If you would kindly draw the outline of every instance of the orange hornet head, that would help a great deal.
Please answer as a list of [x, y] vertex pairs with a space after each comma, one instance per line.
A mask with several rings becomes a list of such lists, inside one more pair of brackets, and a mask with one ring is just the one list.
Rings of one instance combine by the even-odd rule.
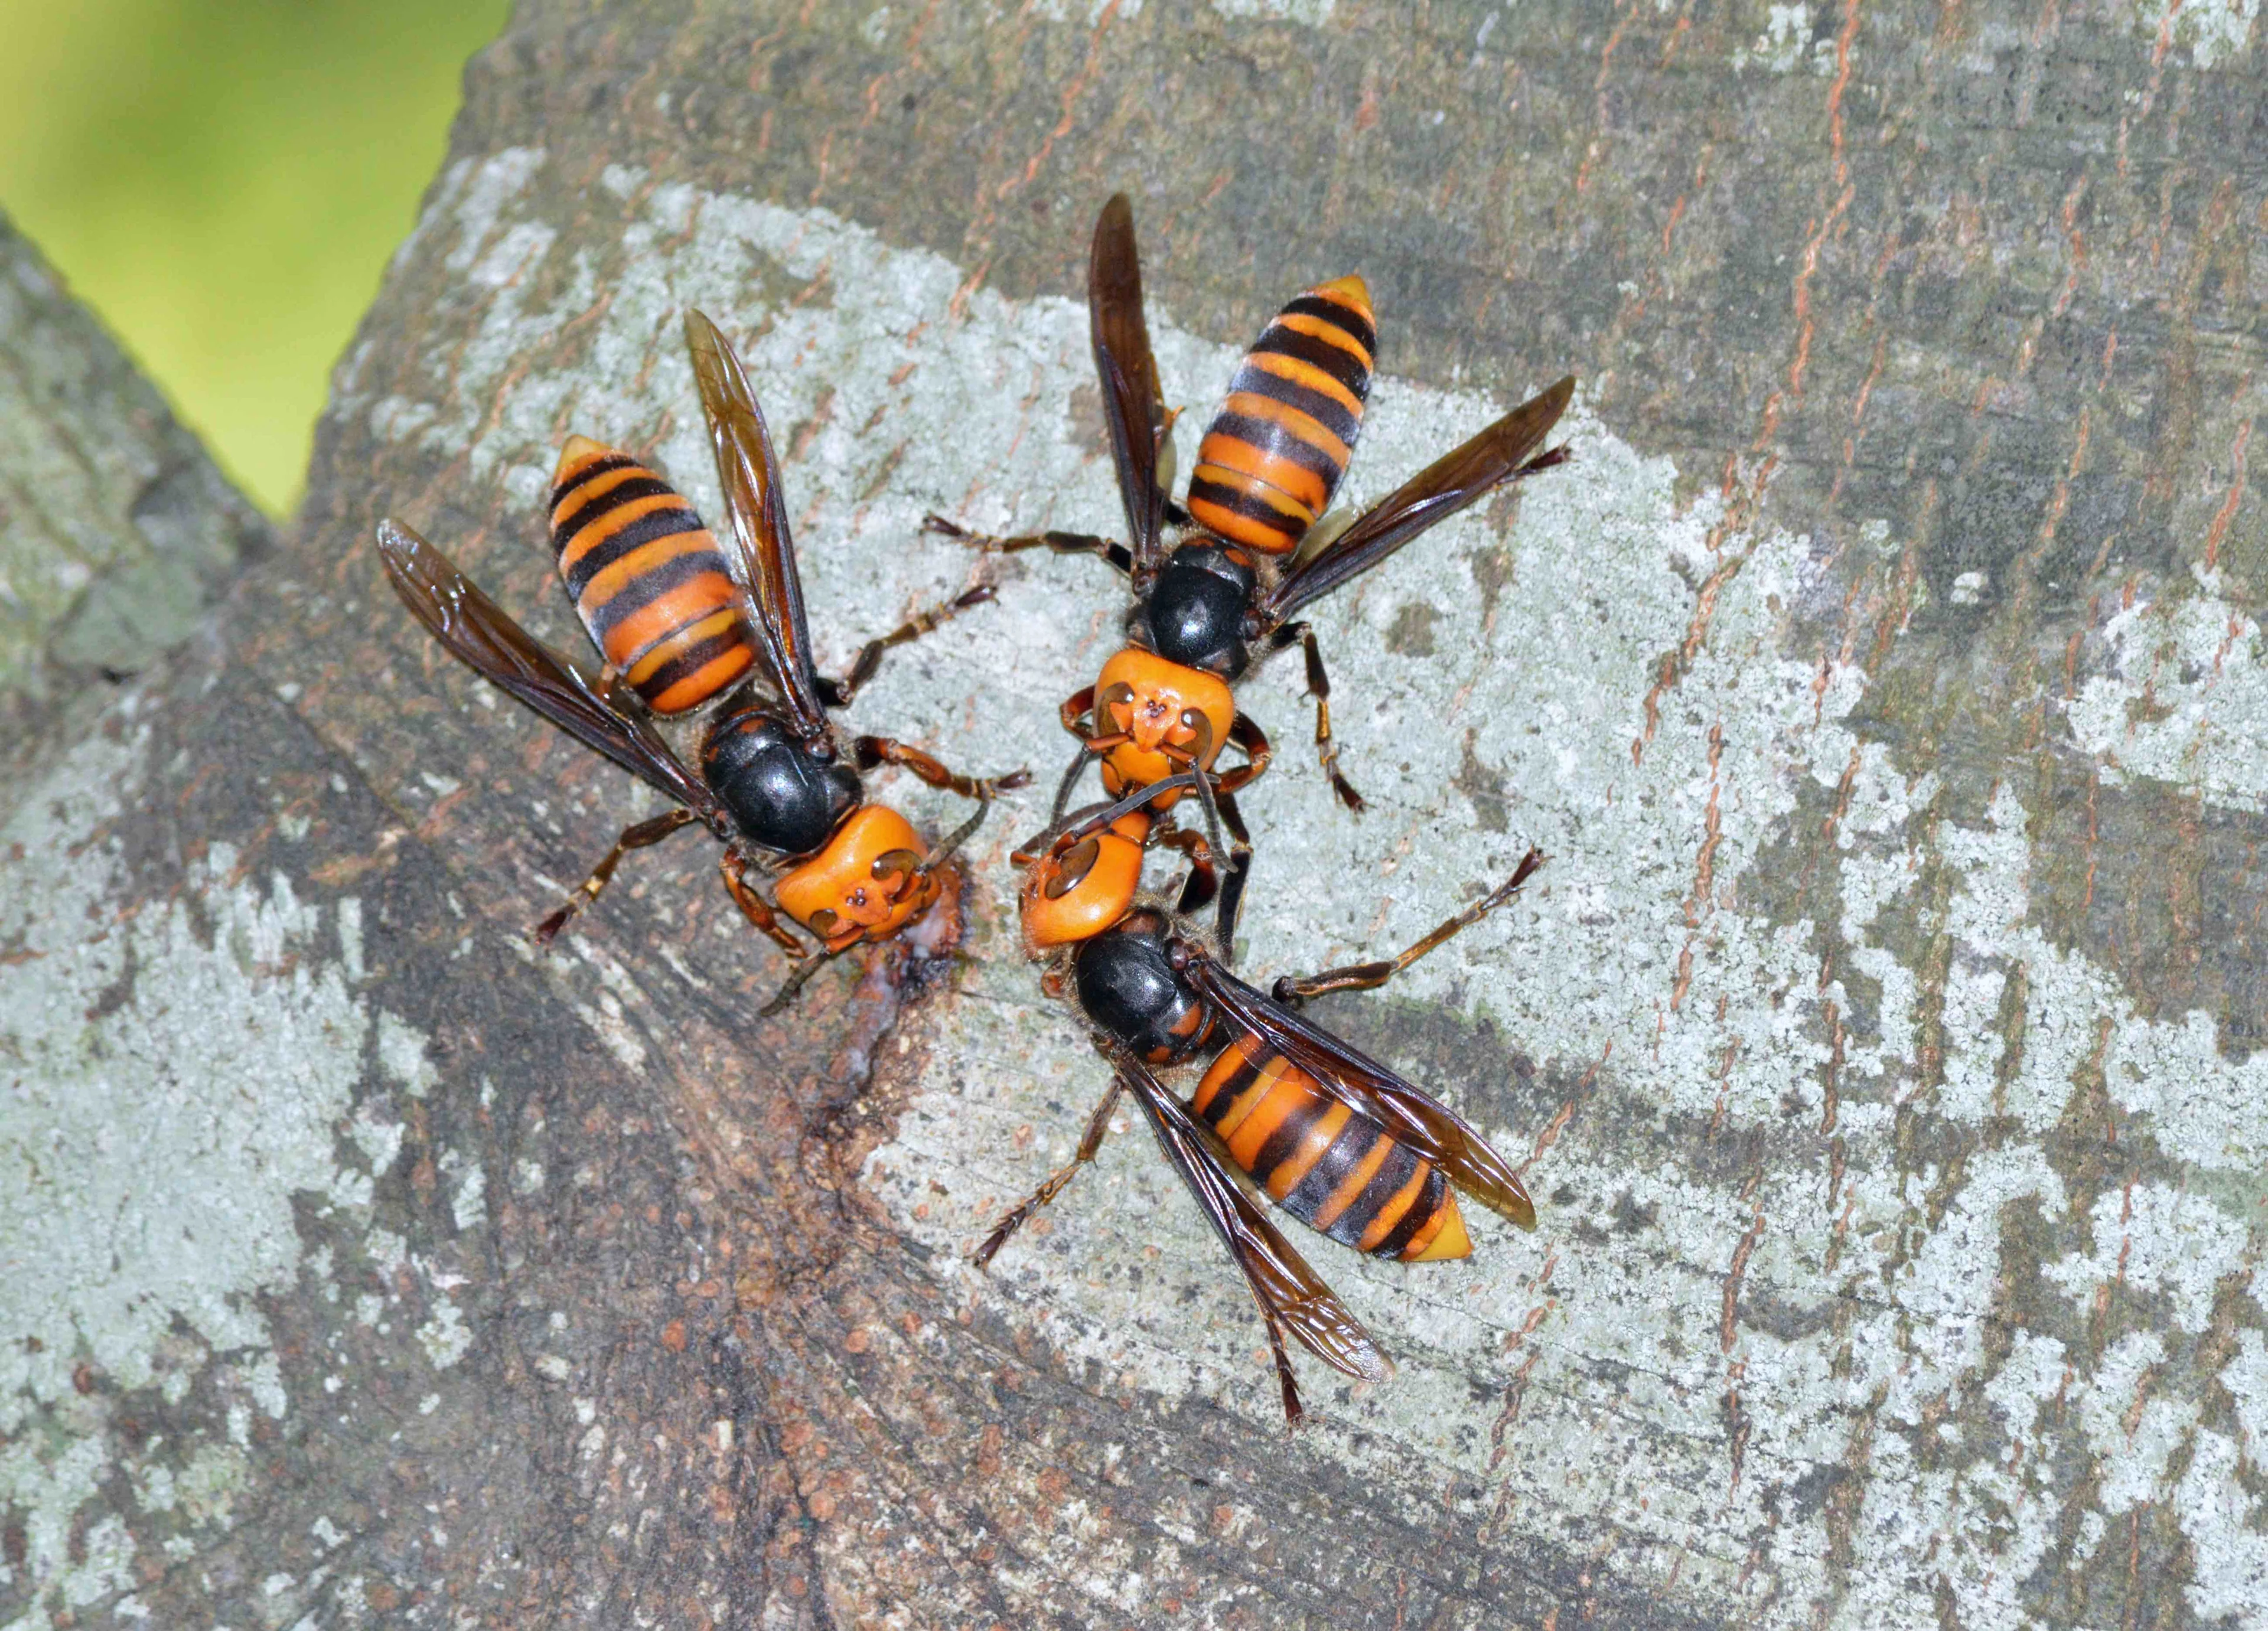
[[1038, 857], [1026, 871], [1020, 892], [1020, 917], [1027, 951], [1034, 955], [1051, 948], [1087, 940], [1115, 924], [1129, 910], [1138, 889], [1149, 817], [1137, 810], [1119, 818], [1110, 827]]
[[[1232, 692], [1220, 677], [1174, 663], [1134, 646], [1116, 652], [1104, 665], [1094, 689], [1094, 729], [1099, 736], [1124, 738], [1104, 756], [1104, 787], [1115, 797], [1192, 768], [1211, 768], [1225, 743], [1236, 716]], [[1162, 812], [1182, 796], [1178, 792], [1160, 796], [1153, 807]]]
[[887, 938], [935, 900], [939, 886], [935, 878], [918, 871], [927, 849], [909, 823], [894, 810], [871, 804], [860, 806], [843, 824], [816, 856], [787, 872], [775, 885], [779, 907], [823, 940], [828, 951], [838, 951], [863, 939], [878, 942]]

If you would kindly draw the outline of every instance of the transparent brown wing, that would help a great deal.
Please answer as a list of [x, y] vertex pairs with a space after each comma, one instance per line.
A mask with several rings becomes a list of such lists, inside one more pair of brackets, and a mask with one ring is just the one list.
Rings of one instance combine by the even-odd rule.
[[1535, 1208], [1518, 1176], [1479, 1133], [1435, 1098], [1293, 1010], [1245, 983], [1209, 959], [1194, 958], [1186, 973], [1197, 989], [1234, 1021], [1260, 1038], [1350, 1108], [1370, 1118], [1417, 1153], [1434, 1162], [1459, 1189], [1526, 1230], [1535, 1228]]
[[1531, 458], [1571, 402], [1576, 379], [1570, 375], [1516, 408], [1425, 469], [1360, 516], [1338, 537], [1286, 574], [1265, 599], [1261, 608], [1270, 628], [1283, 621], [1305, 606], [1372, 567], [1426, 530], [1460, 511], [1504, 482], [1559, 461], [1559, 453], [1537, 460]]
[[709, 820], [718, 812], [718, 804], [706, 785], [685, 767], [648, 721], [615, 708], [571, 663], [527, 634], [431, 544], [393, 519], [385, 519], [377, 529], [378, 546], [387, 575], [401, 600], [448, 651], [559, 728]]
[[1120, 193], [1107, 202], [1098, 220], [1092, 246], [1089, 283], [1091, 339], [1101, 381], [1105, 416], [1129, 528], [1133, 574], [1138, 593], [1146, 587], [1160, 563], [1160, 540], [1166, 498], [1158, 483], [1158, 449], [1167, 421], [1157, 368], [1146, 327], [1132, 213], [1127, 196]]
[[1285, 1331], [1342, 1373], [1359, 1379], [1380, 1380], [1391, 1368], [1366, 1330], [1269, 1220], [1263, 1210], [1233, 1179], [1183, 1106], [1142, 1062], [1114, 1050], [1108, 1056], [1144, 1110], [1160, 1146], [1189, 1188], [1243, 1275], [1270, 1329]]
[[811, 644], [777, 460], [760, 408], [739, 358], [715, 323], [694, 310], [684, 320], [687, 341], [712, 442], [726, 511], [729, 550], [751, 602], [751, 621], [768, 680], [802, 735], [814, 738], [828, 729], [812, 666]]

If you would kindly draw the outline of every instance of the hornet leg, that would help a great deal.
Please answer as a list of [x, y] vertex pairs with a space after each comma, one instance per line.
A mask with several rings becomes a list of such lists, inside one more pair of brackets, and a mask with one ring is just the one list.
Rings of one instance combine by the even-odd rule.
[[[1214, 787], [1215, 780], [1201, 768], [1211, 747], [1210, 726], [1204, 716], [1192, 709], [1183, 712], [1182, 723], [1194, 732], [1195, 740], [1188, 750], [1190, 767], [1195, 775], [1195, 790], [1204, 812], [1211, 853], [1226, 856], [1226, 881], [1222, 890], [1219, 921], [1227, 935], [1219, 950], [1225, 963], [1233, 959], [1235, 916], [1251, 861], [1250, 840], [1231, 797]], [[1221, 834], [1226, 824], [1233, 841], [1224, 846]]]
[[973, 533], [933, 513], [924, 516], [922, 530], [961, 541], [988, 554], [1012, 553], [1044, 547], [1057, 554], [1093, 554], [1106, 559], [1121, 573], [1131, 574], [1132, 555], [1124, 544], [1096, 536], [1054, 531], [1035, 534], [1001, 536]]
[[1281, 650], [1298, 641], [1303, 647], [1308, 690], [1315, 700], [1317, 709], [1315, 739], [1320, 762], [1336, 794], [1349, 810], [1359, 814], [1366, 808], [1365, 802], [1338, 768], [1338, 751], [1330, 728], [1329, 678], [1322, 659], [1316, 638], [1310, 626], [1301, 622], [1285, 625], [1270, 636], [1270, 649]]
[[775, 995], [758, 1010], [759, 1017], [770, 1017], [782, 1011], [793, 1002], [802, 988], [818, 970], [840, 955], [839, 951], [822, 951], [800, 959]]
[[1182, 914], [1195, 914], [1211, 903], [1218, 894], [1220, 875], [1209, 845], [1203, 835], [1194, 830], [1173, 827], [1170, 815], [1160, 818], [1160, 825], [1151, 840], [1155, 847], [1179, 851], [1189, 864], [1189, 871], [1174, 908]]
[[1395, 958], [1330, 970], [1306, 977], [1284, 976], [1276, 982], [1273, 994], [1278, 1001], [1293, 1006], [1310, 997], [1330, 992], [1373, 988], [1513, 898], [1545, 858], [1539, 850], [1530, 849], [1508, 879], [1476, 903], [1443, 922]]
[[1247, 761], [1216, 778], [1216, 792], [1231, 795], [1257, 780], [1266, 770], [1272, 757], [1272, 748], [1263, 730], [1250, 717], [1239, 711], [1233, 719], [1227, 739], [1243, 753]]
[[1092, 1162], [1109, 1131], [1109, 1118], [1125, 1085], [1114, 1075], [1112, 1085], [1093, 1115], [1072, 1160], [1049, 1176], [1041, 1187], [1002, 1219], [975, 1254], [974, 1262], [980, 1269], [986, 1267], [1000, 1248], [1040, 1209], [1050, 1203], [1074, 1178], [1081, 1166]]
[[988, 814], [990, 799], [989, 792], [981, 785], [976, 797], [977, 808], [964, 822], [947, 834], [922, 863], [919, 871], [925, 875], [933, 871], [946, 861], [981, 828]]
[[1059, 824], [1062, 820], [1070, 797], [1085, 769], [1095, 755], [1084, 743], [1074, 755], [1059, 781], [1058, 789], [1050, 814], [1050, 822]]
[[720, 860], [720, 872], [726, 888], [749, 922], [792, 956], [801, 959], [805, 955], [805, 947], [778, 920], [772, 907], [746, 877], [747, 860], [736, 848], [728, 848]]
[[1219, 955], [1224, 966], [1233, 967], [1236, 930], [1241, 913], [1241, 903], [1253, 862], [1248, 834], [1233, 795], [1221, 793], [1218, 799], [1219, 812], [1236, 846], [1231, 851], [1226, 873], [1221, 883], [1216, 917], [1216, 932]]
[[536, 926], [532, 934], [538, 944], [547, 945], [579, 911], [597, 899], [611, 879], [622, 857], [630, 851], [650, 847], [699, 819], [692, 811], [681, 807], [625, 829], [613, 848], [564, 903]]
[[1094, 687], [1088, 686], [1065, 698], [1059, 707], [1059, 718], [1064, 729], [1082, 744], [1061, 780], [1049, 819], [1060, 824], [1071, 790], [1090, 760], [1125, 739], [1123, 733], [1108, 734], [1101, 747], [1094, 745], [1101, 731], [1099, 724], [1088, 721], [1095, 704]]
[[884, 652], [889, 648], [907, 644], [953, 619], [961, 612], [993, 600], [998, 594], [994, 586], [984, 583], [954, 599], [919, 613], [889, 634], [868, 642], [862, 649], [849, 672], [840, 680], [819, 678], [816, 689], [822, 705], [831, 708], [845, 707], [878, 670]]
[[1020, 787], [1030, 782], [1029, 770], [1022, 769], [995, 778], [975, 778], [954, 773], [932, 756], [889, 738], [862, 735], [855, 743], [855, 758], [859, 770], [869, 770], [885, 763], [907, 769], [931, 786], [949, 790], [968, 798], [988, 797], [999, 791]]

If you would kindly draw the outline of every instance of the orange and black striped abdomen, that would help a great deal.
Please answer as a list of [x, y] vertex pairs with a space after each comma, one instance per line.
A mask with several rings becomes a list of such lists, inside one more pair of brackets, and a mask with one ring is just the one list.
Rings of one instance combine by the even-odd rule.
[[1414, 1261], [1467, 1256], [1471, 1245], [1454, 1194], [1440, 1169], [1387, 1134], [1377, 1123], [1324, 1092], [1314, 1078], [1248, 1032], [1218, 1055], [1190, 1098], [1190, 1109], [1220, 1137], [1232, 1159], [1291, 1215], [1334, 1239], [1374, 1255]]
[[1373, 364], [1375, 331], [1366, 286], [1359, 276], [1348, 276], [1305, 292], [1279, 312], [1239, 365], [1224, 407], [1206, 430], [1189, 490], [1187, 507], [1198, 524], [1222, 537], [1272, 555], [1289, 553], [1325, 511], [1349, 461], [1359, 427]]
[[715, 540], [684, 498], [651, 470], [627, 455], [580, 437], [569, 440], [556, 470], [551, 514], [558, 569], [593, 639], [610, 665], [658, 715], [681, 714], [723, 693], [748, 672], [755, 658], [739, 592]]

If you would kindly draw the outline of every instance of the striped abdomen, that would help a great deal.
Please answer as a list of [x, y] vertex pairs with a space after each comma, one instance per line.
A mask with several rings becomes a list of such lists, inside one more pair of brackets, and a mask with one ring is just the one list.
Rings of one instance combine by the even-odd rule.
[[1214, 1060], [1190, 1100], [1190, 1109], [1220, 1137], [1233, 1160], [1291, 1215], [1336, 1240], [1377, 1256], [1418, 1261], [1468, 1256], [1471, 1245], [1454, 1193], [1439, 1170], [1366, 1118], [1323, 1091], [1313, 1078], [1248, 1032], [1241, 1036]]
[[1344, 471], [1358, 434], [1373, 364], [1374, 327], [1366, 286], [1359, 276], [1348, 276], [1307, 291], [1285, 306], [1244, 358], [1232, 379], [1229, 396], [1200, 444], [1186, 505], [1198, 524], [1224, 538], [1270, 555], [1289, 554], [1324, 511]]
[[558, 569], [590, 636], [608, 663], [658, 715], [676, 715], [697, 707], [729, 688], [751, 669], [755, 654], [738, 592], [718, 544], [687, 502], [649, 468], [619, 452], [578, 436], [566, 443], [555, 478], [551, 518]]

